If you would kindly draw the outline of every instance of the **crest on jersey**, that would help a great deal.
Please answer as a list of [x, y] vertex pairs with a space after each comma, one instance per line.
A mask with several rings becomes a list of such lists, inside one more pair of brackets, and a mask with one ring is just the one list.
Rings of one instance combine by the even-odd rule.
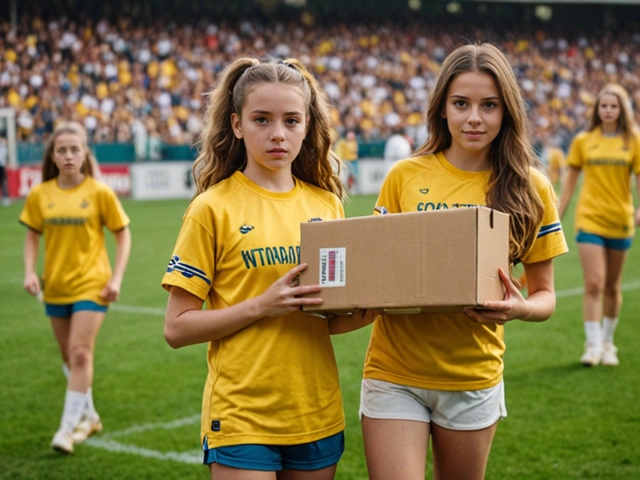
[[243, 225], [242, 225], [239, 230], [242, 234], [246, 234], [252, 231], [255, 227], [250, 225], [245, 225], [247, 224]]

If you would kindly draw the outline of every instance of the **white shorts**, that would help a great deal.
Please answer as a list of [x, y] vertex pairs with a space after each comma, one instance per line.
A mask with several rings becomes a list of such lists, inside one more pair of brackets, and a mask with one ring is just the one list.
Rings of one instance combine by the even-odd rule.
[[479, 430], [490, 426], [500, 419], [507, 416], [503, 380], [495, 387], [474, 391], [442, 391], [410, 387], [379, 380], [365, 378], [362, 382], [360, 406], [360, 420], [363, 415], [373, 419], [390, 419], [418, 421], [428, 423], [432, 422], [437, 425], [452, 430]]

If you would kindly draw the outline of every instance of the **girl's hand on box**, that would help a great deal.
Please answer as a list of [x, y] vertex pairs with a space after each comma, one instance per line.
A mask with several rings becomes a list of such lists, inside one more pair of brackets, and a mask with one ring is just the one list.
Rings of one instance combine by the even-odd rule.
[[485, 301], [481, 308], [466, 307], [463, 312], [473, 320], [482, 323], [490, 323], [503, 324], [511, 320], [528, 318], [530, 311], [529, 304], [520, 291], [503, 270], [499, 268], [499, 274], [505, 290], [505, 298], [501, 301]]
[[262, 294], [254, 300], [259, 303], [259, 308], [262, 316], [279, 316], [288, 314], [299, 310], [302, 305], [317, 305], [322, 303], [322, 299], [318, 298], [304, 297], [303, 295], [321, 291], [320, 285], [300, 286], [298, 275], [307, 268], [307, 264], [300, 264], [288, 272], [274, 283]]

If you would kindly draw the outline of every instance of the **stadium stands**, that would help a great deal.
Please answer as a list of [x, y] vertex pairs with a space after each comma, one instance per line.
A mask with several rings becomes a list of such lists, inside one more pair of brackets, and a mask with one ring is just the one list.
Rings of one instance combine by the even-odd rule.
[[310, 16], [294, 22], [276, 18], [228, 21], [217, 18], [175, 21], [169, 14], [150, 14], [98, 16], [21, 12], [17, 30], [13, 33], [8, 19], [0, 20], [0, 107], [15, 107], [19, 143], [45, 141], [59, 118], [80, 120], [89, 132], [93, 143], [107, 142], [132, 145], [137, 159], [162, 159], [164, 146], [192, 145], [201, 129], [201, 114], [207, 95], [224, 65], [238, 55], [296, 56], [306, 63], [319, 79], [332, 101], [337, 134], [354, 129], [363, 143], [383, 141], [397, 125], [403, 125], [417, 143], [425, 138], [424, 113], [430, 89], [443, 57], [456, 46], [466, 42], [491, 41], [506, 52], [529, 103], [534, 136], [551, 133], [564, 148], [582, 126], [596, 91], [607, 81], [617, 81], [633, 94], [634, 103], [640, 102], [638, 67], [640, 60], [640, 34], [637, 29], [622, 28], [607, 32], [522, 28], [470, 27], [468, 23], [428, 24], [419, 20], [407, 23], [320, 22]]

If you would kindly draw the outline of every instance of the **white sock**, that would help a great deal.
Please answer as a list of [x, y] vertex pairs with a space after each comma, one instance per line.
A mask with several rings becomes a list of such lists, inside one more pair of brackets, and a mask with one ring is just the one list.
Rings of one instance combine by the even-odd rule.
[[63, 363], [62, 366], [62, 370], [65, 377], [68, 381], [70, 375], [70, 371], [69, 368], [66, 363]]
[[599, 348], [602, 344], [602, 327], [600, 321], [584, 321], [584, 328], [587, 342]]
[[66, 392], [62, 418], [61, 421], [60, 427], [72, 433], [80, 421], [87, 400], [86, 393], [68, 390]]
[[614, 335], [618, 322], [618, 318], [614, 318], [604, 317], [603, 320], [603, 342], [609, 342], [613, 345], [613, 339]]
[[84, 409], [83, 416], [94, 419], [100, 418], [94, 406], [92, 394], [92, 389], [90, 386], [86, 395], [86, 403]]

